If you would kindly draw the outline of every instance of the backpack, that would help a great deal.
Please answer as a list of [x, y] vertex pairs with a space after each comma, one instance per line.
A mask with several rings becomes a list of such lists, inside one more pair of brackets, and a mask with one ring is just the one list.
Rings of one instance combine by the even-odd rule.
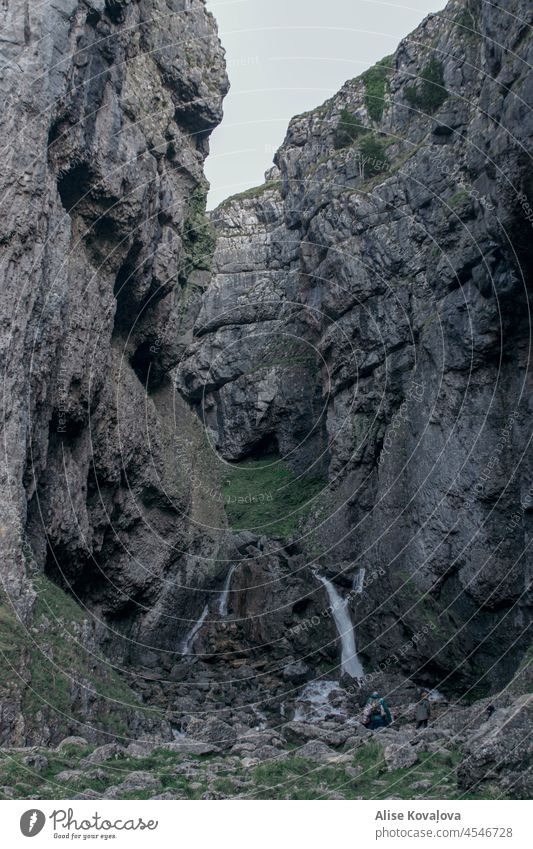
[[370, 707], [370, 715], [374, 717], [379, 716], [384, 716], [385, 712], [381, 699], [377, 700], [372, 700]]

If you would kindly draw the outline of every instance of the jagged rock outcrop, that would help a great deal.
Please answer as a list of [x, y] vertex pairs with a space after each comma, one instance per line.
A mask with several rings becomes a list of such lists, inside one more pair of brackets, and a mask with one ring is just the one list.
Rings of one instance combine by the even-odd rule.
[[[510, 678], [528, 643], [528, 588], [533, 511], [530, 425], [532, 401], [529, 371], [533, 187], [530, 155], [532, 78], [531, 3], [519, 0], [506, 5], [451, 1], [442, 13], [429, 16], [393, 55], [353, 81], [318, 109], [294, 119], [263, 186], [226, 201], [212, 216], [218, 234], [213, 277], [196, 318], [193, 341], [178, 369], [179, 390], [197, 410], [224, 461], [282, 457], [297, 474], [328, 477], [292, 546], [346, 587], [361, 576], [363, 591], [351, 598], [359, 649], [367, 669], [390, 669], [446, 690], [481, 694]], [[271, 576], [264, 607], [277, 611], [285, 606], [283, 582]], [[324, 646], [320, 628], [307, 636], [307, 654]], [[307, 596], [323, 592], [309, 569]]]
[[[0, 226], [2, 285], [0, 300], [2, 384], [0, 487], [1, 511], [0, 552], [6, 611], [12, 606], [29, 634], [41, 628], [41, 637], [25, 637], [45, 665], [36, 698], [45, 698], [44, 680], [54, 681], [54, 654], [45, 626], [35, 628], [36, 594], [30, 575], [41, 573], [76, 597], [86, 617], [80, 632], [70, 637], [79, 647], [80, 676], [97, 665], [92, 649], [103, 645], [119, 667], [125, 661], [152, 667], [161, 652], [175, 652], [205, 601], [205, 590], [216, 577], [219, 540], [215, 529], [225, 524], [217, 504], [208, 504], [201, 491], [216, 483], [203, 456], [203, 431], [186, 404], [175, 395], [169, 373], [177, 362], [189, 327], [188, 314], [205, 285], [210, 232], [204, 217], [206, 185], [203, 170], [210, 132], [219, 121], [227, 80], [215, 23], [202, 0], [64, 0], [36, 4], [10, 0], [0, 8], [2, 35], [1, 219]], [[33, 717], [28, 727], [19, 719], [18, 645], [13, 647], [6, 700], [11, 723], [3, 741], [54, 740], [53, 708], [44, 723]], [[71, 619], [59, 608], [47, 631]], [[77, 709], [71, 715], [96, 720], [99, 714]], [[23, 657], [21, 674], [33, 682]]]

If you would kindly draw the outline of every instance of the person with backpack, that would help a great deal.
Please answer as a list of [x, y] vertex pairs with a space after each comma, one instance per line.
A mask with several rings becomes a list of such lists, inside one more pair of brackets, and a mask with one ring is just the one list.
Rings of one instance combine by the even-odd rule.
[[389, 707], [385, 698], [381, 697], [378, 692], [374, 692], [368, 700], [364, 708], [362, 721], [363, 725], [371, 730], [377, 730], [381, 728], [389, 726], [392, 722], [392, 716]]
[[420, 700], [417, 704], [415, 713], [416, 725], [417, 730], [423, 728], [427, 728], [431, 713], [431, 708], [428, 691], [423, 691]]

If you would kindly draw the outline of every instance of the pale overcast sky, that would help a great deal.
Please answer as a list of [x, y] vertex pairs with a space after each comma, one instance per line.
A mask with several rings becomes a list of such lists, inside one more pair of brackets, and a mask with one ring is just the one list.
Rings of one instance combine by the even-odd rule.
[[222, 42], [225, 47], [231, 90], [225, 101], [223, 124], [211, 136], [211, 154], [205, 168], [212, 187], [208, 207], [213, 208], [227, 196], [262, 183], [265, 170], [271, 165], [274, 152], [282, 143], [290, 117], [317, 106], [337, 91], [347, 79], [355, 77], [384, 56], [393, 52], [401, 38], [408, 34], [429, 12], [442, 10], [447, 0], [207, 0], [207, 5], [217, 19]]

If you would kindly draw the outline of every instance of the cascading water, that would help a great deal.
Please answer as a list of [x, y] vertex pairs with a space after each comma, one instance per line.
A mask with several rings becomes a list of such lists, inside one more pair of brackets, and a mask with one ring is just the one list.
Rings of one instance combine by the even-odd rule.
[[238, 564], [234, 563], [231, 567], [226, 578], [224, 586], [219, 605], [219, 612], [222, 617], [227, 616], [228, 610], [229, 594], [233, 575], [236, 569]]
[[357, 572], [354, 577], [353, 584], [353, 589], [356, 594], [360, 595], [363, 593], [366, 570], [363, 566]]
[[331, 611], [341, 642], [341, 668], [343, 672], [355, 679], [364, 677], [363, 667], [357, 655], [354, 629], [349, 613], [347, 600], [342, 598], [334, 584], [318, 574], [316, 576], [324, 586], [328, 595]]
[[185, 637], [181, 646], [181, 655], [191, 655], [193, 646], [196, 637], [207, 617], [209, 609], [207, 604], [198, 620]]

